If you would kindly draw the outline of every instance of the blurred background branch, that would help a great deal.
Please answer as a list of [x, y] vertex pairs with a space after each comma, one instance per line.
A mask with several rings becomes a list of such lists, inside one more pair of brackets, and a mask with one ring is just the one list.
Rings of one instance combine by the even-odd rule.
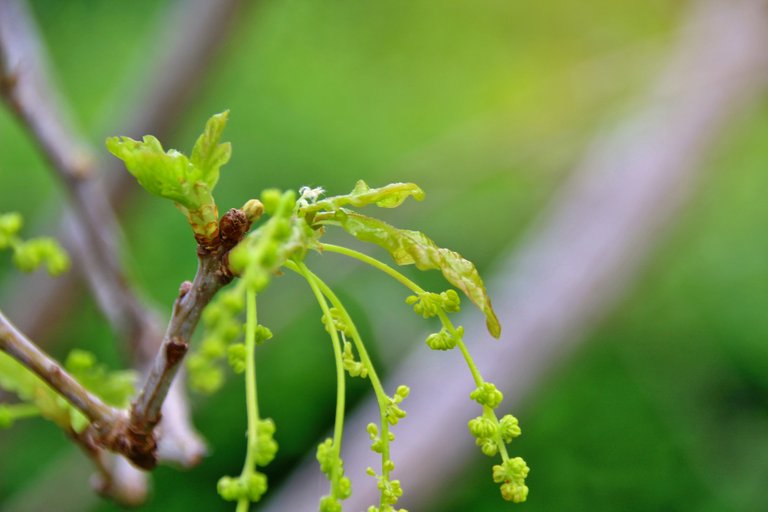
[[[45, 50], [25, 2], [21, 0], [2, 0], [0, 4], [0, 80], [4, 99], [41, 149], [71, 195], [71, 202], [59, 235], [79, 268], [79, 276], [85, 278], [118, 337], [123, 339], [137, 366], [146, 367], [160, 346], [163, 336], [159, 321], [161, 314], [145, 307], [133, 290], [120, 261], [118, 242], [121, 231], [110, 203], [125, 206], [128, 196], [125, 191], [137, 187], [127, 173], [119, 172], [115, 161], [106, 165], [86, 143], [71, 119], [68, 106], [55, 86]], [[145, 98], [133, 98], [134, 103], [147, 106], [124, 113], [129, 129], [157, 133], [168, 132], [193, 92], [193, 88], [180, 86], [201, 77], [214, 55], [216, 48], [226, 33], [239, 4], [238, 0], [214, 4], [207, 2], [186, 2], [175, 5], [162, 19], [163, 32], [157, 42], [171, 51], [160, 52], [143, 73], [150, 77], [144, 90]], [[40, 335], [56, 325], [50, 319], [75, 303], [72, 298], [78, 289], [68, 276], [59, 280], [38, 280], [37, 285], [9, 291], [12, 314], [23, 311], [20, 320]], [[188, 467], [199, 462], [207, 448], [191, 425], [181, 378], [166, 399], [160, 454], [164, 460]], [[140, 503], [146, 497], [147, 489], [142, 476], [118, 458], [120, 478], [107, 474], [98, 485], [101, 492], [128, 503]], [[182, 20], [177, 31], [164, 30], [170, 23]], [[95, 170], [98, 160], [109, 174]], [[105, 185], [104, 178], [110, 175], [112, 179]]]

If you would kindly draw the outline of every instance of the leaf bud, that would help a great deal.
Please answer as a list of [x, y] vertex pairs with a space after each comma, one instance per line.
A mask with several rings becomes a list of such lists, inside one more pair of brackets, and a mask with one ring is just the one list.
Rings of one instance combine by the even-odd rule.
[[245, 214], [249, 222], [252, 223], [256, 222], [264, 213], [264, 206], [260, 200], [256, 199], [251, 199], [245, 203], [241, 209]]

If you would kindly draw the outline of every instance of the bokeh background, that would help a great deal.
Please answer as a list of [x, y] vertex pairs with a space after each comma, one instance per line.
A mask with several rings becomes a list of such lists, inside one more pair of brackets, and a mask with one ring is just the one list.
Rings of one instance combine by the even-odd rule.
[[[268, 0], [243, 3], [202, 79], [190, 85], [195, 94], [166, 144], [187, 151], [209, 114], [230, 108], [232, 118], [226, 134], [235, 149], [215, 194], [221, 209], [240, 205], [266, 187], [322, 186], [332, 194], [347, 192], [361, 178], [374, 186], [396, 181], [415, 181], [427, 192], [427, 200], [384, 213], [392, 224], [423, 230], [440, 244], [455, 249], [479, 265], [493, 297], [507, 285], [495, 270], [513, 254], [581, 160], [591, 140], [643, 106], [642, 97], [660, 72], [696, 2], [679, 0], [554, 2], [483, 0], [444, 3], [431, 0], [377, 2]], [[768, 241], [767, 163], [768, 105], [759, 96], [719, 131], [689, 190], [689, 200], [650, 243], [649, 256], [585, 334], [559, 356], [515, 408], [524, 432], [511, 448], [531, 465], [529, 500], [519, 510], [666, 511], [764, 511], [768, 468]], [[143, 67], [158, 51], [157, 32], [175, 29], [167, 1], [134, 0], [130, 3], [36, 0], [31, 3], [60, 86], [87, 137], [101, 148], [106, 127], [119, 126], [118, 114], [131, 109], [132, 89], [148, 80]], [[266, 471], [275, 490], [313, 451], [332, 423], [334, 372], [316, 306], [296, 278], [278, 278], [262, 300], [261, 318], [277, 335], [258, 355], [262, 413], [275, 419], [280, 452]], [[0, 510], [117, 510], [88, 491], [88, 463], [53, 425], [30, 419], [0, 434]], [[244, 453], [245, 410], [241, 379], [234, 376], [214, 398], [193, 396], [195, 422], [211, 446], [211, 455], [192, 471], [158, 468], [151, 500], [140, 510], [230, 510], [214, 491], [217, 477], [239, 471]], [[122, 245], [131, 275], [147, 299], [167, 312], [181, 281], [195, 274], [194, 244], [179, 213], [159, 198], [128, 192]], [[392, 372], [425, 330], [421, 320], [407, 310], [397, 285], [357, 266], [320, 261], [314, 264], [350, 304], [384, 373]], [[28, 221], [27, 235], [52, 232], [66, 194], [16, 120], [0, 108], [0, 211], [20, 211]], [[39, 342], [60, 359], [73, 347], [87, 348], [115, 368], [123, 366], [122, 353], [92, 298], [79, 289], [71, 296], [78, 306]], [[493, 511], [519, 508], [502, 501], [490, 477], [491, 462], [478, 453], [463, 462], [461, 478], [450, 480], [422, 511]], [[24, 286], [6, 254], [0, 254], [0, 308], [14, 303], [13, 286]], [[355, 384], [350, 389], [353, 404], [368, 397], [366, 387]], [[438, 275], [418, 276], [426, 286], [442, 289]], [[320, 495], [324, 488], [320, 477], [305, 484]], [[425, 461], [424, 471], [440, 474]], [[420, 493], [405, 482], [406, 493]]]

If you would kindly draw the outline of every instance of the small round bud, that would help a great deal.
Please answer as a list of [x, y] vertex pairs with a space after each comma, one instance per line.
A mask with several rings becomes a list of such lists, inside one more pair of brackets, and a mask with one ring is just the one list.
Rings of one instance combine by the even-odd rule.
[[255, 222], [263, 215], [264, 211], [264, 205], [260, 200], [256, 199], [251, 199], [245, 203], [241, 209], [245, 214], [248, 219], [251, 223]]
[[239, 374], [245, 371], [246, 367], [246, 357], [247, 359], [246, 347], [242, 343], [238, 343], [229, 346], [227, 350], [228, 357], [228, 361], [234, 372]]
[[281, 192], [277, 189], [272, 188], [262, 191], [261, 197], [261, 201], [263, 208], [263, 212], [264, 212], [272, 216], [277, 209], [279, 205], [281, 197]]
[[492, 408], [497, 408], [503, 399], [503, 394], [497, 389], [495, 385], [489, 382], [485, 382], [470, 394], [470, 398], [482, 405]]
[[521, 430], [519, 426], [517, 418], [511, 415], [507, 414], [500, 421], [500, 430], [503, 440], [507, 443], [511, 442], [515, 438], [521, 435]]

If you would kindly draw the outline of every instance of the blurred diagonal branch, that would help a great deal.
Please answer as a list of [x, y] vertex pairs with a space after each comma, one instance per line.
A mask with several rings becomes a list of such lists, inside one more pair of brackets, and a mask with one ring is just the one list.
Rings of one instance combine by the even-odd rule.
[[[583, 160], [490, 285], [506, 333], [500, 345], [491, 343], [487, 335], [473, 346], [477, 361], [505, 394], [505, 407], [515, 409], [554, 363], [564, 358], [575, 343], [623, 296], [693, 190], [714, 145], [738, 115], [763, 96], [768, 76], [768, 7], [764, 0], [704, 1], [694, 3], [686, 23], [650, 93], [627, 118], [593, 140]], [[473, 388], [459, 357], [439, 361], [422, 346], [404, 362], [389, 382], [390, 389], [404, 382], [413, 390], [407, 402], [408, 420], [398, 425], [393, 450], [397, 477], [410, 484], [403, 499], [410, 510], [422, 510], [457, 477], [473, 450], [465, 421], [478, 413], [470, 400], [460, 401], [453, 398]], [[370, 463], [365, 424], [375, 415], [376, 405], [370, 402], [357, 411], [347, 428], [356, 436], [345, 441], [345, 471], [353, 480], [355, 491], [346, 506], [357, 511], [376, 501], [377, 489], [359, 477]], [[265, 511], [308, 511], [316, 508], [315, 492], [304, 484], [317, 470], [315, 460], [308, 460], [271, 500]], [[465, 318], [466, 332], [483, 333], [482, 320], [476, 315]]]
[[[72, 198], [72, 211], [66, 215], [61, 234], [68, 249], [74, 253], [84, 276], [115, 331], [125, 337], [138, 364], [144, 367], [156, 351], [162, 338], [157, 314], [144, 306], [129, 286], [118, 254], [119, 227], [107, 198], [125, 198], [126, 172], [111, 181], [108, 194], [95, 169], [95, 154], [79, 136], [48, 73], [46, 55], [26, 4], [21, 1], [0, 0], [0, 84], [3, 97], [32, 136], [61, 178]], [[163, 30], [163, 48], [169, 48], [168, 53], [162, 53], [144, 76], [154, 77], [144, 91], [146, 98], [133, 104], [143, 106], [128, 122], [138, 131], [151, 131], [150, 125], [167, 131], [183, 109], [190, 95], [188, 84], [197, 82], [211, 60], [211, 56], [232, 22], [240, 2], [236, 0], [215, 3], [198, 0], [194, 2], [177, 2], [170, 13], [176, 20], [177, 31]], [[196, 463], [204, 453], [204, 444], [189, 423], [188, 407], [177, 379], [168, 397], [160, 455], [186, 466]], [[26, 305], [20, 311], [31, 312], [20, 321], [28, 325], [52, 327], [51, 311], [73, 302], [64, 298], [74, 290], [72, 279], [45, 280], [14, 295], [13, 303]], [[146, 484], [138, 484], [138, 475], [127, 477], [132, 492], [146, 493]], [[123, 495], [125, 490], [115, 489], [114, 494]], [[27, 308], [30, 303], [37, 304], [37, 308]]]
[[132, 347], [152, 342], [158, 336], [158, 327], [151, 313], [143, 307], [128, 285], [126, 276], [121, 264], [115, 234], [119, 226], [94, 168], [95, 157], [93, 149], [84, 142], [68, 113], [67, 105], [57, 90], [48, 71], [47, 60], [39, 35], [26, 5], [21, 1], [6, 0], [0, 3], [0, 49], [2, 53], [3, 98], [19, 119], [61, 180], [71, 197], [71, 211], [70, 230], [79, 243], [71, 246], [75, 259], [86, 270], [82, 272], [114, 330], [125, 338]]
[[[126, 73], [125, 93], [120, 95], [118, 112], [106, 124], [105, 134], [121, 133], [137, 137], [151, 132], [161, 139], [168, 138], [179, 122], [184, 110], [198, 89], [215, 56], [244, 6], [241, 0], [224, 0], [217, 2], [202, 0], [177, 0], [158, 19], [156, 32], [152, 38], [153, 59], [140, 62], [146, 67], [140, 70], [132, 69]], [[44, 339], [46, 334], [54, 329], [56, 322], [50, 320], [63, 318], [74, 303], [72, 297], [77, 291], [77, 277], [69, 274], [54, 281], [41, 276], [25, 276], [24, 282], [9, 287], [4, 294], [16, 298], [7, 305], [6, 310], [18, 325], [34, 339]], [[138, 187], [132, 177], [124, 171], [120, 162], [112, 158], [98, 162], [100, 179], [104, 179], [109, 202], [118, 213], [125, 210]], [[60, 224], [56, 237], [63, 242], [66, 248], [71, 250], [81, 242], [66, 218]], [[150, 345], [146, 350], [142, 347], [144, 358], [153, 357], [156, 346]], [[136, 85], [136, 76], [146, 77], [146, 81]], [[22, 305], [35, 303], [37, 308], [27, 308]], [[112, 231], [110, 236], [117, 237], [121, 233]], [[48, 213], [46, 223], [55, 215]]]

